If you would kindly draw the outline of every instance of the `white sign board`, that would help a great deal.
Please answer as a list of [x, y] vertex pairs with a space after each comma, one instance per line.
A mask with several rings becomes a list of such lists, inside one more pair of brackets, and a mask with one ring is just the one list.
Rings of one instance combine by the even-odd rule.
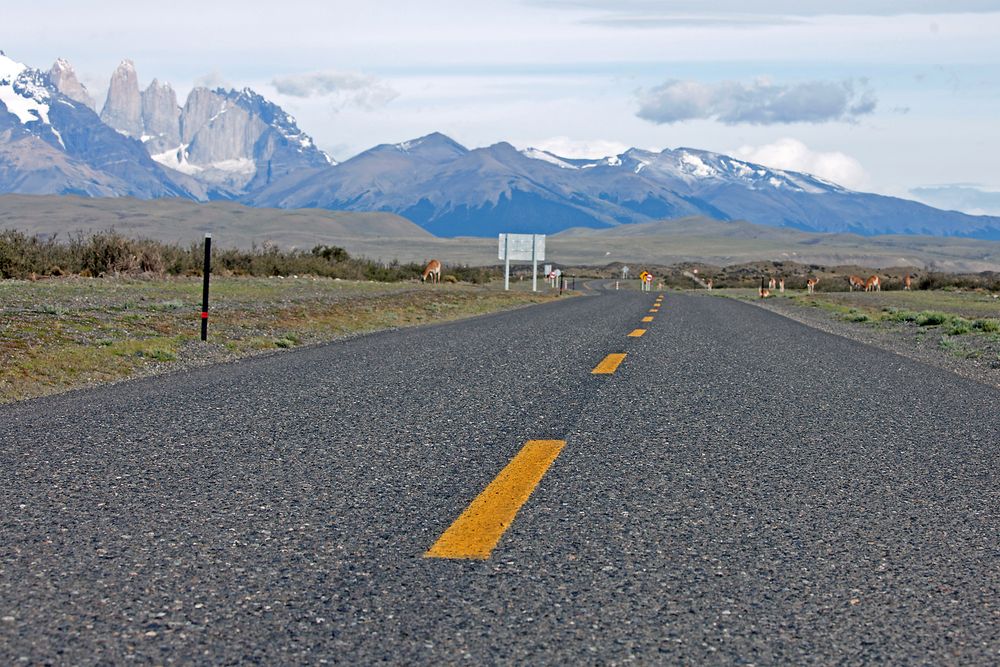
[[545, 235], [519, 234], [500, 234], [499, 235], [499, 249], [498, 260], [510, 260], [543, 261], [545, 257]]
[[543, 273], [546, 275], [552, 273], [552, 265], [550, 264], [545, 264]]

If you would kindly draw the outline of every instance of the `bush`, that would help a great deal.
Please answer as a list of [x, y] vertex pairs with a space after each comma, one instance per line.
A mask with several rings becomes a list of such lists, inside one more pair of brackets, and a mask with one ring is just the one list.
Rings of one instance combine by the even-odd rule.
[[915, 321], [920, 326], [931, 326], [944, 324], [950, 320], [952, 316], [945, 313], [934, 311], [924, 311], [917, 314]]
[[[131, 275], [147, 273], [180, 276], [198, 276], [202, 274], [204, 257], [202, 242], [195, 242], [186, 247], [145, 239], [131, 239], [112, 230], [89, 235], [78, 234], [65, 242], [58, 242], [55, 236], [44, 238], [31, 237], [16, 231], [0, 231], [0, 278], [20, 278], [73, 274], [87, 277], [124, 274]], [[394, 282], [420, 278], [423, 266], [414, 263], [381, 262], [351, 257], [345, 249], [337, 246], [317, 245], [309, 251], [286, 250], [267, 244], [249, 249], [215, 248], [212, 259], [213, 271], [222, 275], [261, 276], [311, 275], [334, 278]], [[457, 266], [449, 269], [455, 280], [477, 283], [487, 283], [498, 273], [496, 268]]]
[[1000, 331], [1000, 320], [992, 319], [979, 319], [972, 322], [972, 327], [977, 330], [984, 332], [991, 333]]

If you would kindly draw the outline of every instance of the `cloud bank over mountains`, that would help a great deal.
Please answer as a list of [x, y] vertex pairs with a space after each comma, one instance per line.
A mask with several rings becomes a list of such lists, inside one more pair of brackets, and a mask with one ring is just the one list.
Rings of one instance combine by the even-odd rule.
[[354, 72], [324, 71], [274, 77], [271, 82], [276, 91], [280, 94], [298, 98], [328, 97], [332, 99], [335, 107], [342, 107], [352, 105], [368, 110], [372, 110], [383, 107], [398, 97], [399, 93], [386, 83], [373, 76]]
[[865, 80], [848, 80], [837, 82], [814, 81], [789, 84], [774, 83], [766, 78], [760, 78], [748, 83], [729, 81], [715, 83], [669, 80], [658, 86], [638, 91], [638, 117], [659, 124], [666, 124], [698, 119], [713, 120], [730, 125], [742, 123], [761, 125], [842, 121], [853, 121], [874, 111], [877, 104], [876, 96]]
[[868, 175], [859, 161], [850, 156], [838, 151], [825, 152], [812, 150], [805, 143], [793, 138], [782, 138], [772, 143], [759, 146], [742, 146], [731, 154], [742, 159], [777, 169], [805, 172], [852, 189], [857, 189], [865, 186], [868, 180]]

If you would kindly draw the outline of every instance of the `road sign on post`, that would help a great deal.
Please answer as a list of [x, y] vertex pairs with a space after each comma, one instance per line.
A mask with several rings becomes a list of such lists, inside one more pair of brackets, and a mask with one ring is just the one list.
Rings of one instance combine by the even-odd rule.
[[509, 289], [510, 260], [532, 261], [533, 266], [533, 282], [532, 287], [533, 291], [537, 291], [537, 262], [545, 260], [545, 235], [523, 234], [512, 234], [500, 233], [499, 238], [499, 253], [498, 258], [505, 261], [505, 290]]

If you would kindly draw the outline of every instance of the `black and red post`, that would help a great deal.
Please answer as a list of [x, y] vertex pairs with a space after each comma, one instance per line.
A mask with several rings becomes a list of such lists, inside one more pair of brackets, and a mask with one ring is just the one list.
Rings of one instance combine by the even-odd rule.
[[207, 341], [208, 323], [209, 295], [210, 268], [211, 246], [212, 234], [206, 233], [204, 243], [204, 259], [203, 282], [203, 294], [201, 314], [201, 341]]

